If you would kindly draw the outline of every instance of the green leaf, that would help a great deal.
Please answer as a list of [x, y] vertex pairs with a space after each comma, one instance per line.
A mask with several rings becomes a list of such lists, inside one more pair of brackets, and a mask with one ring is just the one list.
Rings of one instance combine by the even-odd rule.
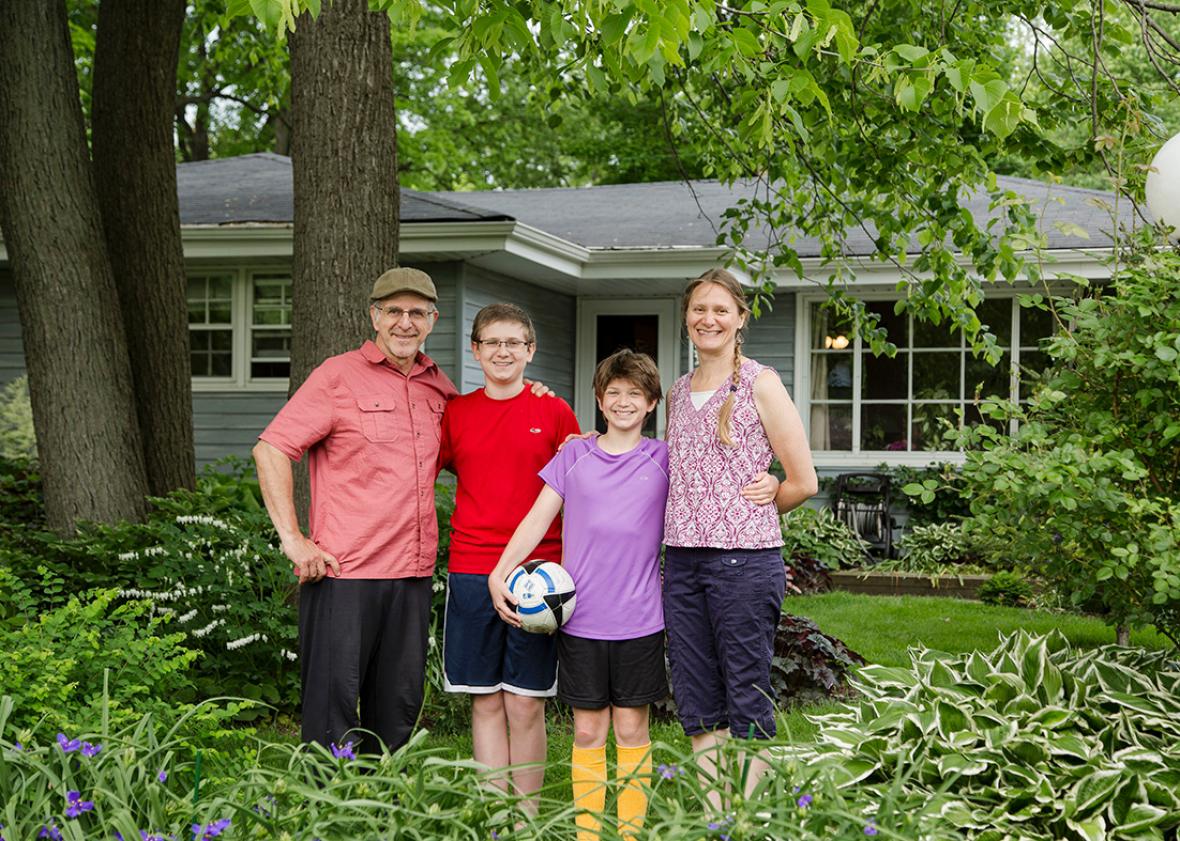
[[1078, 782], [1072, 793], [1075, 806], [1073, 814], [1087, 816], [1096, 809], [1103, 807], [1110, 796], [1122, 782], [1122, 773], [1118, 770], [1100, 770], [1089, 775]]
[[929, 50], [923, 46], [906, 44], [898, 44], [893, 47], [892, 51], [909, 63], [913, 64], [929, 55]]
[[1000, 102], [985, 114], [983, 124], [985, 129], [1001, 138], [1005, 138], [1013, 132], [1020, 121], [1023, 106], [1019, 98], [1013, 93], [1009, 91]]
[[1161, 361], [1168, 362], [1174, 362], [1177, 358], [1179, 354], [1175, 348], [1167, 346], [1156, 347], [1155, 354]]

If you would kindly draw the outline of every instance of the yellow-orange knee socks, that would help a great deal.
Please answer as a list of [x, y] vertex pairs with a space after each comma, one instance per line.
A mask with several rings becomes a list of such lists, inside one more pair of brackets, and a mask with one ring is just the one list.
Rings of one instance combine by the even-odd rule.
[[647, 809], [647, 788], [652, 769], [651, 744], [631, 747], [617, 746], [616, 779], [619, 785], [617, 800], [617, 807], [619, 834], [625, 838], [634, 838], [642, 827]]
[[574, 804], [578, 811], [576, 815], [577, 837], [578, 841], [598, 841], [602, 813], [605, 807], [606, 789], [606, 744], [593, 748], [581, 748], [574, 746], [572, 752], [571, 778]]

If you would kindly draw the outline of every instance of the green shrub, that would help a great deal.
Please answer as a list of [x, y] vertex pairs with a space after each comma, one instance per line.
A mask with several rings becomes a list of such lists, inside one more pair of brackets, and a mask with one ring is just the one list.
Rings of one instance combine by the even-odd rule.
[[[1147, 250], [1124, 254], [1109, 287], [1082, 299], [1026, 297], [1027, 306], [1051, 307], [1062, 323], [1071, 326], [1051, 339], [1045, 349], [1053, 361], [1025, 406], [990, 399], [980, 408], [992, 422], [964, 431], [960, 442], [969, 448], [963, 476], [976, 528], [1000, 541], [1016, 566], [1034, 569], [1074, 607], [1097, 605], [1115, 625], [1153, 625], [1180, 644], [1180, 458], [1180, 256], [1180, 252]], [[1015, 436], [1005, 432], [1012, 419], [1019, 425]]]
[[[200, 654], [183, 646], [185, 634], [171, 629], [165, 618], [152, 615], [150, 606], [141, 602], [121, 602], [114, 590], [69, 597], [64, 605], [36, 616], [14, 618], [0, 626], [0, 693], [13, 696], [20, 716], [11, 722], [17, 728], [42, 727], [50, 732], [97, 728], [104, 713], [118, 727], [146, 712], [169, 712], [174, 704], [193, 697], [193, 686], [187, 671]], [[12, 615], [32, 601], [28, 588], [8, 571], [0, 567], [0, 601]], [[109, 693], [108, 709], [103, 710], [104, 682]]]
[[13, 380], [0, 389], [0, 460], [37, 461], [37, 448], [28, 389], [27, 377], [22, 376]]
[[908, 516], [908, 525], [915, 526], [935, 524], [961, 520], [969, 514], [969, 503], [962, 495], [961, 490], [963, 482], [958, 465], [946, 463], [923, 467], [879, 465], [876, 470], [889, 476], [894, 487], [905, 493]]
[[924, 574], [933, 576], [942, 575], [957, 575], [982, 572], [983, 568], [975, 563], [975, 549], [960, 523], [948, 522], [915, 526], [902, 537], [898, 544], [899, 554], [897, 558], [885, 559], [873, 566], [873, 570]]
[[1027, 607], [1033, 603], [1035, 596], [1034, 588], [1021, 573], [1009, 571], [1001, 571], [993, 574], [991, 578], [982, 584], [979, 590], [979, 599], [985, 603], [1003, 606], [1020, 607]]
[[837, 519], [830, 509], [816, 509], [803, 505], [780, 518], [784, 544], [784, 557], [789, 561], [794, 558], [808, 558], [822, 562], [832, 570], [860, 565], [868, 556], [868, 544], [845, 524]]
[[1002, 640], [994, 652], [953, 655], [924, 649], [912, 650], [910, 668], [864, 666], [853, 681], [867, 700], [836, 713], [817, 716], [819, 744], [795, 750], [798, 759], [872, 792], [942, 801], [938, 812], [962, 837], [984, 839], [1100, 838], [1126, 839], [1174, 837], [1180, 818], [1180, 679], [1172, 654], [1111, 647], [1075, 652], [1058, 632], [1039, 638], [1020, 632]]

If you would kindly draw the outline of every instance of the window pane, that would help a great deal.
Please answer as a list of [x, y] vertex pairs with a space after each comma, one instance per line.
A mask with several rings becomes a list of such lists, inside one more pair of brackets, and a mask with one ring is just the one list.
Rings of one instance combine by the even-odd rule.
[[984, 423], [990, 424], [998, 431], [1003, 432], [1007, 425], [1005, 421], [989, 418], [985, 420], [978, 406], [968, 404], [964, 413], [964, 422], [966, 426], [974, 427]]
[[228, 324], [232, 323], [232, 309], [229, 302], [211, 302], [209, 308], [208, 324]]
[[284, 300], [284, 285], [282, 281], [275, 280], [255, 279], [254, 284], [254, 302], [257, 304], [282, 304]]
[[211, 346], [211, 331], [190, 331], [190, 346], [193, 352], [208, 351]]
[[906, 405], [863, 404], [861, 410], [861, 450], [905, 451], [907, 446], [905, 430], [906, 426]]
[[206, 307], [203, 301], [194, 302], [190, 301], [188, 308], [188, 320], [189, 324], [201, 324], [206, 323]]
[[252, 344], [252, 358], [276, 358], [289, 359], [290, 351], [290, 335], [285, 333], [259, 332], [254, 333]]
[[231, 375], [232, 369], [232, 353], [215, 352], [211, 354], [212, 362], [212, 375], [219, 377], [227, 377]]
[[1022, 347], [1037, 347], [1040, 339], [1046, 338], [1052, 335], [1054, 326], [1054, 320], [1052, 314], [1047, 310], [1021, 307], [1020, 312], [1020, 322], [1021, 326], [1020, 343]]
[[887, 339], [902, 349], [908, 346], [908, 314], [894, 314], [895, 301], [872, 301], [866, 303], [867, 312], [880, 314], [881, 318], [877, 325], [887, 330]]
[[916, 403], [912, 409], [913, 416], [912, 431], [912, 449], [925, 451], [946, 450], [953, 449], [953, 444], [943, 439], [948, 429], [957, 429], [959, 404]]
[[232, 297], [232, 278], [228, 276], [217, 276], [209, 279], [209, 299], [214, 300], [229, 301]]
[[938, 325], [915, 318], [913, 322], [913, 347], [932, 348], [957, 348], [961, 346], [960, 335], [957, 331], [952, 332], [953, 325], [949, 322], [945, 321]]
[[908, 352], [900, 351], [894, 357], [874, 356], [869, 352], [862, 353], [861, 396], [866, 399], [906, 399], [908, 390]]
[[208, 354], [196, 351], [194, 351], [190, 354], [191, 370], [192, 377], [210, 376], [210, 364]]
[[1028, 399], [1041, 375], [1051, 363], [1051, 359], [1048, 354], [1040, 351], [1021, 351], [1020, 357], [1019, 392], [1019, 399], [1024, 400]]
[[852, 417], [850, 404], [812, 404], [810, 412], [810, 445], [815, 450], [837, 450], [850, 451], [852, 447]]
[[251, 367], [251, 377], [255, 379], [282, 378], [289, 378], [290, 374], [290, 363], [287, 361], [276, 361], [272, 362], [252, 362]]
[[202, 277], [188, 277], [187, 294], [187, 300], [191, 302], [203, 302], [207, 297], [207, 280]]
[[985, 359], [967, 355], [965, 362], [966, 368], [965, 396], [970, 399], [978, 392], [981, 397], [999, 396], [1007, 399], [1010, 395], [1011, 357], [1009, 353], [1004, 353], [1000, 362], [994, 367], [988, 364]]
[[839, 317], [828, 309], [821, 309], [820, 304], [812, 305], [812, 347], [816, 349], [828, 349], [841, 350], [851, 347], [853, 340], [852, 325], [850, 321]]
[[919, 399], [957, 399], [961, 397], [960, 386], [960, 369], [961, 353], [957, 351], [952, 353], [943, 352], [915, 353], [913, 365], [913, 397]]
[[210, 347], [215, 350], [228, 352], [232, 350], [232, 331], [228, 330], [215, 330], [213, 331], [205, 331], [207, 335], [211, 337], [211, 343]]
[[990, 332], [996, 336], [998, 344], [1003, 347], [1011, 347], [1011, 335], [1013, 298], [994, 298], [985, 300], [975, 309], [981, 322], [987, 326]]
[[816, 400], [839, 399], [851, 399], [852, 392], [853, 357], [851, 353], [812, 353], [811, 399]]
[[281, 307], [259, 306], [255, 306], [254, 310], [253, 321], [254, 325], [283, 325], [287, 323], [287, 317], [288, 311]]

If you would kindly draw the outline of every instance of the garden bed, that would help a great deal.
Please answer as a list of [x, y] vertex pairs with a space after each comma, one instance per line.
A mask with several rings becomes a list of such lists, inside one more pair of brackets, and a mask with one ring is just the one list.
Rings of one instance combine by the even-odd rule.
[[979, 588], [992, 577], [986, 574], [932, 575], [919, 573], [889, 572], [855, 569], [854, 570], [834, 571], [830, 574], [833, 589], [872, 595], [913, 595], [950, 597], [968, 599], [978, 599]]

